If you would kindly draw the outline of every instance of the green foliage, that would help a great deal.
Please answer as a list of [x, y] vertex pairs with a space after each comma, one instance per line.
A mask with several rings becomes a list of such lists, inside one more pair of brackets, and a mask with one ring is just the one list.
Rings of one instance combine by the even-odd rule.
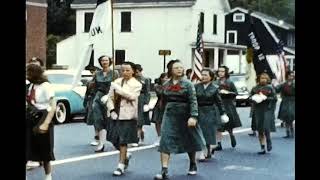
[[294, 25], [295, 23], [295, 0], [229, 0], [230, 4], [232, 8], [237, 7], [242, 7], [249, 10], [258, 11], [285, 21]]

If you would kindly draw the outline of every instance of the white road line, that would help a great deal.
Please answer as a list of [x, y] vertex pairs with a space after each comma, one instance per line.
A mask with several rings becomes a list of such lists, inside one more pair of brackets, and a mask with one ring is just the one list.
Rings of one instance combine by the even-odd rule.
[[[93, 154], [82, 156], [70, 158], [65, 159], [61, 160], [52, 161], [51, 164], [52, 166], [57, 165], [74, 162], [84, 160], [92, 159], [96, 158], [109, 156], [114, 155], [119, 153], [119, 151], [113, 151], [109, 152], [105, 152], [101, 153]], [[146, 145], [148, 146], [143, 146], [139, 147], [129, 148], [128, 151], [131, 152], [147, 149], [150, 149], [156, 147], [155, 145]], [[243, 129], [239, 129], [234, 131], [234, 134], [242, 133], [247, 131], [251, 131], [251, 128], [247, 128]], [[276, 123], [276, 126], [280, 126], [281, 123]], [[229, 133], [225, 132], [224, 131], [223, 135], [227, 135]]]

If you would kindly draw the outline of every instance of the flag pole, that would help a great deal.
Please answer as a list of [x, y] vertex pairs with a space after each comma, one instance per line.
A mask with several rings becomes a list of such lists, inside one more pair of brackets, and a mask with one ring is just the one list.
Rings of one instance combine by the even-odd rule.
[[113, 64], [112, 62], [113, 67], [112, 80], [116, 79], [115, 78], [115, 72], [114, 74], [115, 70], [115, 65], [116, 61], [115, 63], [114, 52], [114, 35], [113, 20], [113, 0], [110, 0], [111, 8], [111, 25], [112, 41], [112, 56]]

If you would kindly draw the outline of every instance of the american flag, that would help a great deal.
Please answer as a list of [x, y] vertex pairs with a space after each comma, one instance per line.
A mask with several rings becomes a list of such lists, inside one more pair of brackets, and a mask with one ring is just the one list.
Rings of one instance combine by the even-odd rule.
[[203, 68], [203, 63], [204, 45], [202, 36], [203, 32], [203, 31], [201, 28], [201, 22], [199, 19], [197, 35], [196, 46], [194, 56], [194, 62], [192, 70], [191, 77], [190, 75], [192, 81], [195, 82], [201, 79], [201, 72]]

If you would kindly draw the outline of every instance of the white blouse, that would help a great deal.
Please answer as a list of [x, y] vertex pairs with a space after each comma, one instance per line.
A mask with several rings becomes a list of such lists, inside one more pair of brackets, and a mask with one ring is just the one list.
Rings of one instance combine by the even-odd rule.
[[54, 93], [54, 92], [50, 86], [50, 84], [49, 82], [45, 82], [41, 84], [34, 84], [30, 85], [29, 90], [29, 95], [31, 92], [32, 86], [34, 86], [35, 92], [35, 102], [32, 102], [35, 107], [40, 110], [48, 109], [46, 110], [50, 111], [50, 105], [49, 103], [51, 98], [53, 98], [55, 94]]

